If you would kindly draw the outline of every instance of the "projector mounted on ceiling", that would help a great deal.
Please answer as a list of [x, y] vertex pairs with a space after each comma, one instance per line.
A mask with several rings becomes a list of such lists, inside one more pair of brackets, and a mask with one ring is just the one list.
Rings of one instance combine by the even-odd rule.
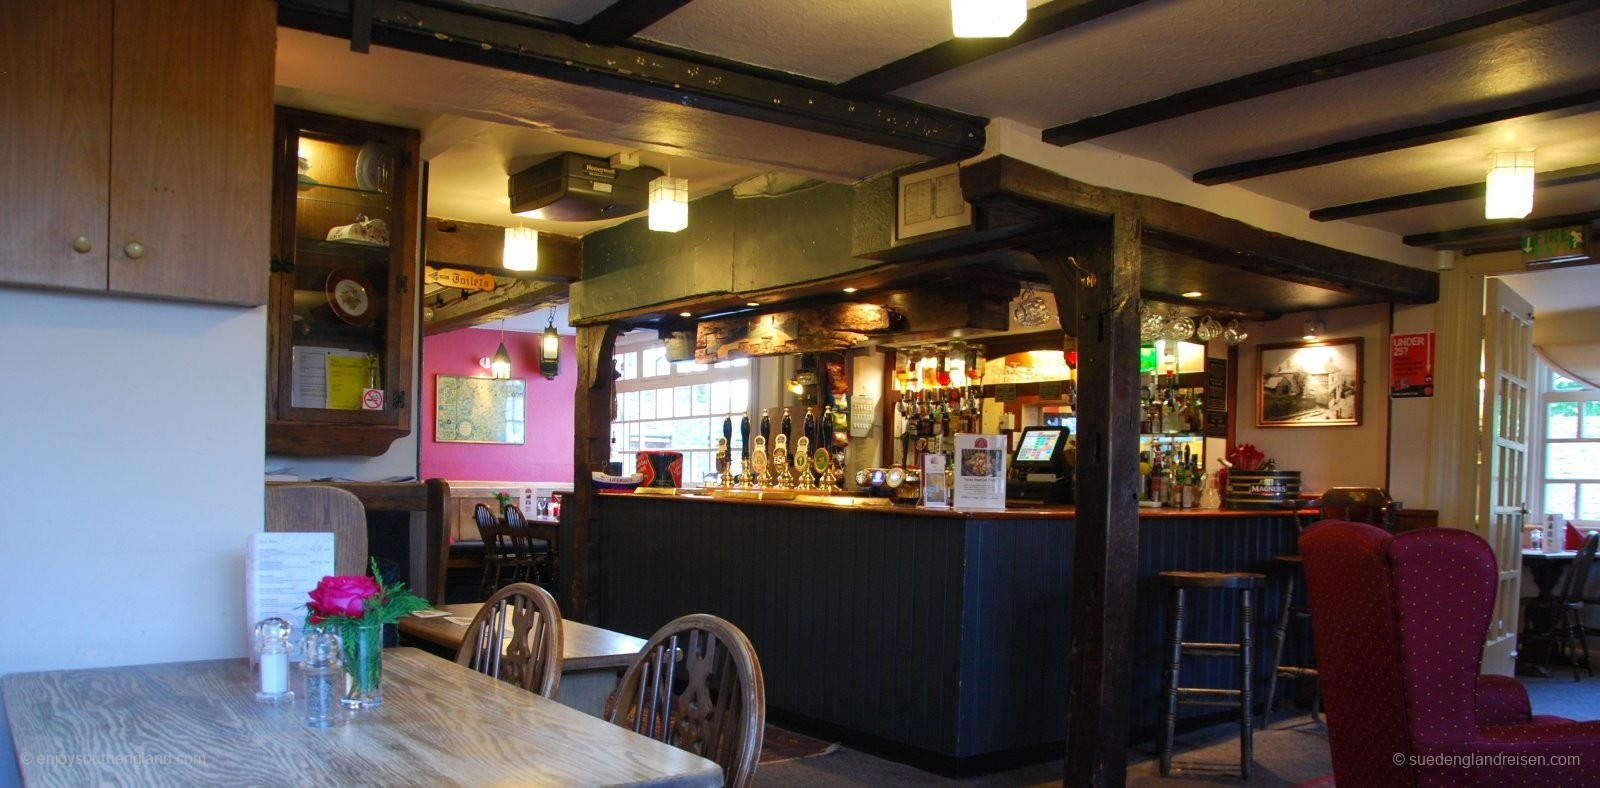
[[613, 167], [607, 159], [572, 153], [558, 153], [508, 177], [508, 187], [511, 212], [521, 214], [536, 211], [532, 218], [560, 221], [591, 221], [620, 218], [644, 211], [648, 206], [648, 183], [663, 173], [656, 168], [644, 166], [628, 169]]

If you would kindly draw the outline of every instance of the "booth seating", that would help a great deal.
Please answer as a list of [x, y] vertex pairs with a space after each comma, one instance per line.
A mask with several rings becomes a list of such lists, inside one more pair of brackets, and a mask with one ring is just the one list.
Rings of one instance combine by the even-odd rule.
[[1532, 715], [1526, 690], [1512, 677], [1479, 674], [1497, 586], [1498, 568], [1490, 545], [1469, 530], [1432, 527], [1395, 535], [1368, 524], [1324, 520], [1307, 528], [1299, 540], [1307, 579], [1335, 780], [1341, 785], [1428, 786], [1593, 785], [1600, 758], [1600, 721], [1574, 722], [1556, 717]]

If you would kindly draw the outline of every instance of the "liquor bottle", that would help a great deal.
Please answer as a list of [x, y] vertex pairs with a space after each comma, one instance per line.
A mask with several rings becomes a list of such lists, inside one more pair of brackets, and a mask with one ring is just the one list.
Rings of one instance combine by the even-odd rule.
[[1176, 393], [1174, 372], [1168, 369], [1165, 385], [1162, 392], [1162, 412], [1161, 433], [1175, 434], [1182, 431]]
[[1142, 500], [1150, 500], [1150, 481], [1152, 468], [1150, 460], [1150, 452], [1140, 452], [1139, 472], [1140, 476], [1138, 493], [1138, 497]]
[[1166, 498], [1164, 483], [1164, 464], [1162, 460], [1162, 455], [1158, 452], [1153, 452], [1149, 482], [1150, 489], [1149, 499], [1162, 506], [1165, 502]]

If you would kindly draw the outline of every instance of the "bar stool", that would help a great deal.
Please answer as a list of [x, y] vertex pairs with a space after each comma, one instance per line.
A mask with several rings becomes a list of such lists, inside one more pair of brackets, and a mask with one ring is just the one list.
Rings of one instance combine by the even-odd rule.
[[1261, 730], [1267, 729], [1279, 678], [1308, 678], [1315, 682], [1315, 692], [1311, 712], [1312, 720], [1320, 724], [1321, 687], [1317, 668], [1313, 665], [1283, 665], [1285, 645], [1291, 620], [1305, 623], [1305, 631], [1310, 632], [1310, 608], [1295, 605], [1297, 575], [1303, 575], [1303, 558], [1298, 554], [1275, 556], [1275, 565], [1280, 576], [1279, 585], [1280, 610], [1275, 629], [1268, 674], [1268, 681], [1261, 719]]
[[[1243, 779], [1249, 780], [1253, 755], [1252, 692], [1253, 676], [1251, 655], [1252, 645], [1253, 595], [1263, 586], [1266, 576], [1260, 573], [1238, 572], [1233, 573], [1169, 571], [1159, 574], [1169, 593], [1167, 633], [1164, 649], [1166, 656], [1163, 680], [1163, 713], [1158, 745], [1160, 773], [1165, 778], [1172, 773], [1172, 747], [1178, 704], [1235, 707], [1240, 710], [1240, 770]], [[1189, 589], [1234, 591], [1238, 593], [1238, 641], [1234, 643], [1214, 643], [1183, 640], [1186, 593]], [[1228, 657], [1239, 659], [1240, 689], [1196, 688], [1179, 686], [1181, 661], [1184, 655]]]

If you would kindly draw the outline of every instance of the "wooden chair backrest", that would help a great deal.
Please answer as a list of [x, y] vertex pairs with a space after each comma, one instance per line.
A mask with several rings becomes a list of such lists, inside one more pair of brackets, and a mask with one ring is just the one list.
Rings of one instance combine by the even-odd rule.
[[1584, 602], [1584, 592], [1592, 566], [1600, 549], [1600, 532], [1590, 532], [1585, 538], [1569, 571], [1560, 595], [1563, 602], [1569, 604]]
[[604, 716], [609, 721], [714, 761], [723, 767], [726, 787], [743, 788], [753, 781], [764, 733], [765, 708], [764, 683], [757, 655], [743, 633], [727, 621], [711, 615], [697, 614], [678, 618], [656, 632], [625, 673], [613, 695], [608, 699]]
[[267, 487], [265, 505], [265, 531], [270, 532], [333, 532], [336, 540], [336, 575], [365, 576], [369, 571], [367, 527], [365, 507], [353, 493], [333, 487], [314, 485], [287, 485]]
[[562, 619], [557, 603], [549, 593], [530, 583], [513, 583], [495, 592], [474, 617], [456, 656], [457, 663], [551, 699], [556, 697], [563, 666], [563, 634]]
[[505, 532], [509, 540], [512, 551], [518, 561], [528, 562], [532, 560], [532, 533], [525, 517], [519, 508], [514, 504], [506, 506], [505, 515]]
[[497, 549], [503, 547], [504, 531], [499, 521], [486, 504], [480, 503], [474, 507], [474, 519], [487, 555], [491, 549]]
[[1395, 532], [1395, 516], [1397, 505], [1384, 490], [1377, 488], [1355, 487], [1332, 487], [1323, 494], [1318, 504], [1321, 511], [1321, 519], [1332, 519], [1353, 522], [1361, 522], [1377, 526], [1391, 533]]

